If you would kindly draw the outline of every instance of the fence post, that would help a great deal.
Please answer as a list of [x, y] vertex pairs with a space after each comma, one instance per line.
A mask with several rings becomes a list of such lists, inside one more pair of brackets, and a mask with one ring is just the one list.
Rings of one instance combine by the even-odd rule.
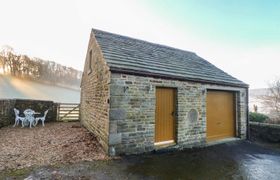
[[59, 121], [59, 117], [60, 107], [60, 103], [57, 103], [57, 116], [56, 121]]

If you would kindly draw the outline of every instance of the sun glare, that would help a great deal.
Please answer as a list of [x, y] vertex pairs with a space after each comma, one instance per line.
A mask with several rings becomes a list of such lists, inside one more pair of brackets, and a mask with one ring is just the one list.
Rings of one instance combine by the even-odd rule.
[[1, 66], [0, 69], [0, 74], [4, 74], [4, 70]]
[[10, 83], [14, 88], [26, 97], [37, 99], [39, 98], [44, 99], [48, 99], [47, 95], [42, 92], [41, 92], [36, 88], [34, 84], [28, 81], [23, 81], [19, 79], [15, 78], [11, 78]]

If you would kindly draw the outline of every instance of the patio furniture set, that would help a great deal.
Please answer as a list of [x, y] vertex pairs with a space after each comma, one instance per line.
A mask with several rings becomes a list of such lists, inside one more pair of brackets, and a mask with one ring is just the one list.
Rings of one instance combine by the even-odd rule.
[[18, 109], [14, 108], [15, 118], [15, 125], [14, 123], [13, 127], [17, 126], [20, 122], [21, 121], [22, 128], [26, 126], [29, 126], [31, 129], [33, 125], [35, 127], [38, 123], [40, 121], [42, 122], [42, 126], [44, 126], [44, 122], [46, 118], [46, 116], [49, 110], [47, 110], [44, 112], [44, 116], [40, 117], [36, 117], [34, 116], [42, 113], [35, 112], [35, 111], [31, 109], [27, 109], [23, 111], [24, 117], [20, 116], [20, 111]]

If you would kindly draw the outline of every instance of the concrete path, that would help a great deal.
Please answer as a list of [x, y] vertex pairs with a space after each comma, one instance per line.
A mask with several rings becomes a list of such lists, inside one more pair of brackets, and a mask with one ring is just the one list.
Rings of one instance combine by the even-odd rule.
[[244, 141], [237, 141], [205, 148], [188, 150], [177, 152], [149, 154], [147, 155], [123, 157], [122, 159], [117, 160], [103, 161], [85, 162], [68, 165], [60, 165], [48, 167], [41, 167], [27, 170], [23, 170], [20, 173], [16, 172], [5, 173], [5, 177], [11, 177], [33, 179], [45, 178], [46, 179], [260, 179], [264, 180], [267, 179], [272, 180], [280, 179], [280, 149], [269, 146], [263, 146]]

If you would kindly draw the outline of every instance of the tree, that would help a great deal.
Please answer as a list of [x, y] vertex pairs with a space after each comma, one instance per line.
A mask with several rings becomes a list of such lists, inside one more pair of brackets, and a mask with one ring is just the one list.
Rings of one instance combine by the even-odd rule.
[[[5, 73], [5, 59], [1, 54], [0, 57], [0, 71], [1, 69], [0, 73], [4, 73], [3, 74]], [[1, 72], [1, 71], [2, 71], [3, 72]]]
[[280, 116], [280, 79], [277, 80], [269, 84], [269, 87], [267, 92], [265, 95], [259, 96], [259, 98], [264, 106], [265, 107], [269, 110], [271, 116], [275, 118], [279, 118]]
[[258, 111], [258, 106], [254, 104], [253, 106], [253, 110], [256, 114]]
[[80, 82], [82, 72], [75, 70], [75, 69], [58, 64], [52, 61], [46, 61], [39, 58], [31, 58], [26, 55], [19, 55], [15, 53], [12, 47], [8, 46], [3, 46], [0, 51], [0, 70], [2, 70], [4, 74], [8, 73], [13, 76], [30, 79], [43, 82], [51, 83], [55, 85], [78, 86]]
[[13, 64], [15, 56], [14, 49], [12, 47], [8, 46], [3, 46], [1, 49], [0, 54], [2, 58], [2, 63], [4, 68], [4, 72], [5, 74], [7, 69], [11, 74], [13, 71]]

